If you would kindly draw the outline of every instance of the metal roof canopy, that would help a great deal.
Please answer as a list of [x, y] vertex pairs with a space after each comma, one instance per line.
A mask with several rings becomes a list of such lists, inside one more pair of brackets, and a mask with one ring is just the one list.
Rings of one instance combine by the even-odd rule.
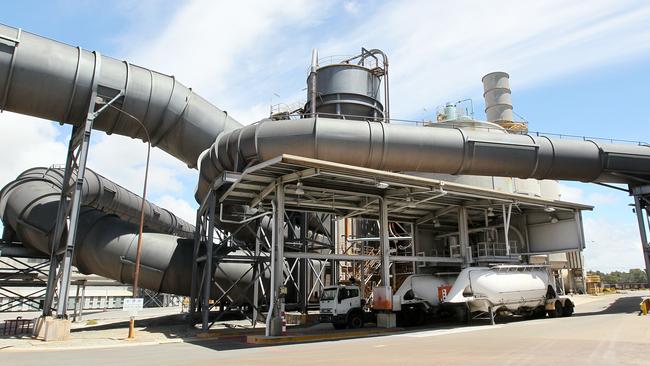
[[389, 221], [424, 223], [457, 206], [475, 207], [484, 209], [490, 206], [498, 207], [504, 204], [513, 204], [521, 209], [542, 210], [549, 207], [558, 210], [590, 210], [594, 207], [568, 202], [551, 200], [519, 194], [506, 193], [493, 190], [409, 175], [359, 167], [290, 155], [282, 155], [247, 168], [241, 173], [225, 172], [214, 183], [213, 190], [226, 190], [218, 199], [220, 205], [245, 205], [264, 211], [270, 210], [271, 200], [275, 198], [275, 188], [277, 184], [285, 185], [285, 206], [287, 211], [305, 211], [330, 213], [345, 217], [378, 218], [380, 196], [387, 200]]

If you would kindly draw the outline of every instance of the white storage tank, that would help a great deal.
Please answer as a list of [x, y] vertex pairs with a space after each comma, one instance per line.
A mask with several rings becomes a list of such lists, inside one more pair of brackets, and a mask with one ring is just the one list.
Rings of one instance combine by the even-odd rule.
[[457, 274], [417, 274], [415, 275], [410, 275], [393, 295], [393, 311], [400, 311], [403, 305], [424, 300], [428, 305], [434, 307], [439, 305], [441, 301], [445, 299], [451, 289]]
[[493, 267], [472, 267], [462, 270], [444, 302], [449, 303], [467, 303], [471, 312], [480, 311], [486, 312], [491, 308], [505, 308], [512, 311], [516, 311], [521, 308], [535, 308], [544, 305], [550, 287], [555, 291], [547, 268], [540, 266], [497, 266]]

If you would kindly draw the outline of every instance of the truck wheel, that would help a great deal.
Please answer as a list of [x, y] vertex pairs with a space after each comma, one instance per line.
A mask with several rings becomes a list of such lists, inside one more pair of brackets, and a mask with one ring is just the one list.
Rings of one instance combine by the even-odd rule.
[[425, 321], [426, 315], [422, 309], [416, 308], [411, 310], [410, 310], [408, 314], [408, 321], [409, 325], [414, 326], [424, 325]]
[[567, 317], [571, 316], [573, 314], [574, 310], [574, 304], [569, 300], [565, 300], [564, 306], [563, 307], [562, 316]]
[[351, 314], [348, 320], [348, 327], [352, 329], [355, 329], [362, 328], [364, 324], [362, 314], [356, 313], [352, 313], [354, 314]]
[[555, 318], [562, 315], [563, 313], [563, 309], [562, 305], [560, 301], [556, 301], [554, 305], [554, 310], [547, 310], [547, 314], [549, 318]]
[[469, 312], [466, 308], [460, 307], [454, 307], [454, 311], [453, 316], [454, 316], [454, 320], [458, 322], [467, 322], [470, 316]]
[[545, 317], [546, 313], [546, 312], [543, 306], [541, 307], [536, 308], [532, 311], [531, 318], [532, 319], [540, 319]]
[[333, 327], [337, 330], [341, 330], [346, 328], [347, 324], [343, 323], [332, 323]]

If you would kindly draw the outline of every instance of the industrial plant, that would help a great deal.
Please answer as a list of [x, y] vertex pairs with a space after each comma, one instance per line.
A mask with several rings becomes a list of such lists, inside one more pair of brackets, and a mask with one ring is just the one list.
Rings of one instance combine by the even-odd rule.
[[[529, 123], [514, 114], [508, 73], [499, 71], [476, 77], [477, 90], [482, 82], [487, 122], [476, 119], [471, 99], [444, 103], [429, 120], [407, 121], [390, 115], [389, 55], [380, 50], [362, 48], [357, 55], [325, 62], [313, 50], [304, 103], [274, 106], [269, 116], [259, 121], [238, 121], [172, 77], [131, 63], [51, 40], [10, 26], [0, 25], [0, 109], [73, 126], [67, 156], [52, 156], [52, 166], [29, 167], [0, 191], [0, 215], [4, 226], [0, 255], [16, 261], [2, 270], [0, 311], [36, 309], [41, 314], [33, 325], [35, 336], [45, 339], [66, 339], [76, 309], [95, 305], [68, 299], [81, 284], [115, 286], [112, 300], [102, 307], [119, 307], [141, 288], [176, 304], [188, 298], [187, 326], [207, 331], [226, 314], [239, 313], [254, 325], [264, 323], [266, 337], [286, 333], [287, 313], [316, 314], [319, 320], [339, 328], [417, 326], [444, 316], [463, 321], [494, 318], [497, 313], [531, 317], [570, 317], [576, 305], [567, 295], [587, 292], [583, 254], [585, 243], [582, 213], [593, 207], [561, 199], [558, 180], [626, 185], [635, 206], [646, 266], [650, 268], [650, 251], [646, 234], [650, 202], [650, 147], [643, 142], [609, 141], [529, 132]], [[139, 139], [170, 154], [198, 173], [195, 198], [199, 206], [195, 222], [188, 222], [86, 166], [87, 157], [93, 154], [90, 139], [101, 132]]]

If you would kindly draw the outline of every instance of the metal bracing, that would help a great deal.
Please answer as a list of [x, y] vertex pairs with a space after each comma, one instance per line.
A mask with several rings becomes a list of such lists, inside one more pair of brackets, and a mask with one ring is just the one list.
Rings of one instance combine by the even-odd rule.
[[[98, 83], [101, 66], [101, 56], [95, 52], [95, 66], [86, 118], [80, 125], [73, 127], [67, 153], [61, 192], [53, 234], [50, 238], [50, 270], [43, 309], [43, 316], [51, 315], [57, 292], [56, 313], [57, 317], [66, 318], [68, 297], [79, 215], [81, 204], [84, 179], [91, 134], [95, 119], [107, 108], [124, 95], [121, 91], [97, 110], [95, 110], [98, 98]], [[65, 236], [65, 247], [61, 246]]]
[[463, 263], [462, 268], [468, 267], [472, 261], [471, 254], [471, 250], [469, 244], [468, 219], [467, 208], [461, 205], [458, 209], [458, 222], [460, 253], [459, 253]]
[[389, 252], [390, 248], [389, 244], [388, 223], [388, 207], [387, 200], [382, 198], [380, 201], [379, 216], [379, 231], [381, 264], [381, 282], [383, 286], [389, 286], [390, 273], [389, 270], [390, 265], [389, 258]]
[[[225, 314], [224, 310], [236, 308], [250, 317], [253, 324], [266, 313], [267, 334], [281, 334], [284, 307], [307, 312], [311, 298], [321, 287], [339, 282], [339, 275], [358, 278], [363, 285], [399, 287], [400, 278], [415, 273], [415, 263], [458, 267], [471, 261], [471, 254], [467, 248], [459, 256], [418, 256], [415, 245], [416, 226], [457, 212], [464, 236], [468, 235], [468, 210], [481, 200], [486, 200], [484, 190], [465, 187], [441, 182], [305, 159], [284, 156], [249, 167], [240, 173], [226, 172], [215, 180], [197, 213], [190, 312], [202, 312], [202, 328], [207, 329]], [[541, 199], [499, 193], [488, 205], [504, 204], [507, 219], [510, 204], [539, 209], [551, 204]], [[355, 218], [354, 235], [346, 229], [341, 242], [337, 241], [337, 222], [351, 222], [350, 216]], [[213, 307], [222, 310], [213, 318], [207, 318]], [[236, 272], [225, 267], [233, 263], [241, 265]], [[570, 209], [565, 202], [555, 205], [558, 209]], [[211, 217], [212, 207], [218, 208], [218, 213]], [[365, 227], [356, 232], [359, 223]], [[461, 241], [468, 247], [469, 240]], [[242, 207], [234, 211], [229, 207]], [[208, 257], [212, 262], [208, 267]]]
[[504, 231], [506, 250], [506, 255], [510, 257], [511, 251], [509, 240], [509, 235], [511, 219], [512, 211], [512, 204], [508, 204], [507, 207], [507, 211], [506, 209], [506, 205], [504, 204], [503, 203], [502, 207], [504, 227]]
[[[263, 277], [270, 267], [268, 253], [270, 245], [265, 231], [259, 225], [255, 237], [255, 247], [254, 251], [240, 244], [234, 237], [239, 231], [251, 230], [248, 220], [241, 224], [231, 233], [227, 235], [215, 226], [217, 220], [214, 210], [216, 202], [212, 193], [198, 211], [194, 245], [190, 305], [190, 319], [194, 322], [195, 314], [200, 310], [202, 329], [206, 330], [223, 317], [227, 308], [250, 306], [252, 310], [251, 322], [254, 327], [261, 313], [260, 292], [264, 303], [267, 296], [263, 284]], [[222, 265], [229, 263], [249, 264], [251, 266], [236, 278], [231, 278]], [[213, 319], [209, 318], [210, 311], [219, 305], [222, 311]], [[252, 299], [246, 294], [252, 289], [253, 295]], [[227, 255], [234, 251], [242, 254]], [[241, 284], [246, 280], [249, 284]], [[239, 294], [233, 294], [235, 289]], [[248, 280], [248, 275], [253, 276]]]
[[277, 336], [282, 334], [282, 320], [284, 309], [284, 296], [286, 293], [286, 287], [284, 287], [284, 235], [285, 213], [285, 199], [284, 184], [278, 183], [275, 188], [275, 199], [273, 202], [273, 221], [271, 255], [271, 289], [270, 294], [271, 306], [267, 315], [266, 330], [265, 332], [267, 336]]
[[650, 288], [650, 244], [648, 231], [650, 228], [650, 185], [644, 185], [646, 186], [631, 187], [630, 191], [634, 198], [635, 209], [642, 247], [646, 271], [648, 285]]
[[[0, 305], [0, 312], [22, 310], [23, 304], [34, 310], [40, 309], [41, 305], [40, 299], [46, 294], [45, 279], [48, 275], [47, 269], [50, 261], [46, 260], [36, 263], [31, 263], [23, 258], [15, 257], [10, 258], [0, 257], [0, 296], [5, 297], [11, 300]], [[27, 294], [16, 291], [16, 286], [25, 287], [27, 284], [37, 289]]]

